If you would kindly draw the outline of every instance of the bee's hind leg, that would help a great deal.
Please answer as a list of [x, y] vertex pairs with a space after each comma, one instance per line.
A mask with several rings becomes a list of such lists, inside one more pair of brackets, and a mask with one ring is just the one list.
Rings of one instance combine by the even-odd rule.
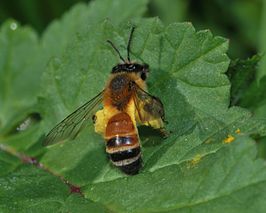
[[95, 115], [92, 116], [92, 120], [94, 124], [95, 130], [95, 132], [100, 134], [104, 134], [105, 130], [106, 122], [104, 111], [105, 110], [101, 110], [97, 111]]
[[167, 130], [163, 127], [158, 129], [157, 129], [161, 135], [164, 139], [168, 138], [172, 132]]

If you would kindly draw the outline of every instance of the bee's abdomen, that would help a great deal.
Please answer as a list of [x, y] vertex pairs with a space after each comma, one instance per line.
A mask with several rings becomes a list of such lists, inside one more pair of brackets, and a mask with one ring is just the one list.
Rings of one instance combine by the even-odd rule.
[[[122, 151], [114, 151], [116, 150], [114, 146], [112, 148], [112, 152], [108, 152], [110, 159], [113, 164], [118, 167], [125, 173], [131, 175], [137, 174], [139, 171], [141, 167], [141, 153], [140, 146], [134, 148], [126, 147], [125, 147], [121, 150], [121, 146], [117, 146], [118, 150], [120, 150]], [[114, 138], [119, 140], [119, 137]], [[128, 138], [129, 140], [132, 138]], [[108, 141], [107, 144], [108, 146]]]
[[106, 151], [109, 155], [111, 161], [114, 165], [118, 167], [127, 174], [132, 175], [137, 174], [141, 166], [141, 153], [139, 141], [138, 137], [137, 132], [131, 119], [127, 113], [121, 112], [110, 119], [107, 125], [105, 136], [106, 142]]

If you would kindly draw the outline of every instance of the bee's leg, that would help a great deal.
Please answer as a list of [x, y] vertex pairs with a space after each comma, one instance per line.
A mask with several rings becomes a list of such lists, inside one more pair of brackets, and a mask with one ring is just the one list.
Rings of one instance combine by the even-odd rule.
[[97, 119], [97, 116], [94, 114], [92, 117], [93, 124], [95, 124]]
[[164, 139], [168, 138], [172, 132], [170, 131], [168, 131], [164, 128], [159, 128], [158, 130]]
[[98, 111], [97, 111], [95, 115], [93, 115], [92, 119], [94, 124], [95, 130], [96, 133], [103, 134], [105, 131], [106, 121], [104, 113], [104, 110], [100, 110]]
[[145, 126], [149, 126], [155, 129], [160, 129], [164, 128], [164, 124], [162, 120], [160, 119], [156, 119], [148, 121], [147, 121], [141, 124], [147, 125]]
[[163, 136], [161, 137], [166, 138], [170, 136], [171, 132], [167, 131], [164, 126], [164, 121], [163, 123], [162, 119], [154, 119], [156, 120], [152, 120], [144, 123], [144, 125], [149, 126], [159, 131], [159, 133]]

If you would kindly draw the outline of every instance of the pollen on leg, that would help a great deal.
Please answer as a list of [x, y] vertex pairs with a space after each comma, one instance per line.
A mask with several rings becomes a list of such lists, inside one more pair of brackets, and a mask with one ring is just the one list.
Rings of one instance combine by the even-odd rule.
[[104, 112], [104, 110], [99, 110], [99, 112], [98, 110], [94, 116], [95, 119], [94, 120], [95, 132], [101, 134], [103, 134], [105, 132], [106, 124]]

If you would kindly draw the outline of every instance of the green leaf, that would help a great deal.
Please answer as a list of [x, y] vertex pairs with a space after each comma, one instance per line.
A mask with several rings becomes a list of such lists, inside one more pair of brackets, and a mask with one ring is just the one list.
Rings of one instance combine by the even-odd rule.
[[0, 177], [0, 208], [2, 212], [72, 212], [103, 212], [104, 208], [82, 197], [78, 194], [70, 194], [70, 191], [67, 187], [59, 178], [45, 172], [32, 166], [21, 166], [17, 171], [4, 177]]
[[[254, 83], [256, 75], [258, 64], [261, 59], [261, 57], [257, 55], [254, 55], [254, 56], [245, 60], [235, 59], [237, 60], [232, 61], [229, 68], [227, 73], [230, 80], [232, 84], [231, 89], [231, 105], [238, 105], [242, 106], [240, 102], [245, 101], [245, 97], [248, 90], [255, 90], [250, 88], [258, 85], [255, 81]], [[254, 101], [249, 99], [247, 102], [252, 102]], [[257, 94], [255, 93], [253, 92], [253, 94]], [[244, 105], [244, 107], [248, 107], [246, 106]], [[250, 104], [251, 105], [254, 103]]]
[[256, 115], [255, 116], [261, 119], [265, 119], [266, 107], [266, 96], [265, 92], [266, 88], [266, 76], [264, 76], [257, 82], [255, 79], [259, 72], [259, 67], [262, 57], [258, 55], [254, 55], [253, 57], [243, 60], [238, 59], [232, 62], [231, 63], [227, 73], [232, 83], [231, 90], [231, 105], [236, 105], [247, 108]]
[[[257, 75], [258, 77], [259, 71], [259, 63], [262, 57], [257, 55], [256, 55], [251, 58], [244, 60], [240, 60], [238, 59], [232, 62], [231, 63], [229, 69], [227, 73], [232, 83], [231, 90], [231, 105], [238, 105], [242, 107], [248, 108], [258, 119], [265, 119], [266, 111], [266, 93], [265, 95], [266, 87], [266, 76], [262, 77], [258, 83], [255, 79]], [[257, 135], [255, 139], [256, 139], [258, 150], [258, 156], [266, 159], [265, 148], [265, 137], [261, 137]]]
[[266, 137], [262, 137], [256, 140], [258, 149], [258, 157], [261, 158], [262, 158], [266, 159]]
[[21, 163], [21, 162], [18, 158], [3, 151], [3, 145], [0, 144], [0, 176], [4, 176], [4, 175], [8, 174], [17, 168]]
[[[41, 162], [54, 172], [64, 177], [71, 182], [82, 187], [83, 192], [87, 198], [102, 204], [113, 212], [141, 212], [189, 210], [204, 211], [205, 206], [211, 210], [217, 206], [221, 208], [226, 201], [229, 209], [246, 211], [245, 203], [251, 198], [244, 195], [239, 198], [241, 205], [237, 205], [228, 199], [248, 190], [250, 194], [262, 195], [259, 199], [250, 201], [257, 208], [265, 209], [261, 203], [263, 199], [263, 190], [257, 192], [266, 179], [263, 162], [255, 159], [257, 149], [248, 135], [252, 133], [265, 134], [265, 126], [256, 120], [252, 120], [249, 112], [240, 108], [235, 107], [228, 109], [229, 101], [230, 84], [225, 74], [230, 61], [225, 53], [228, 46], [227, 40], [220, 37], [213, 37], [209, 31], [202, 31], [196, 32], [190, 23], [174, 24], [164, 27], [158, 19], [143, 19], [135, 22], [137, 28], [132, 41], [132, 58], [137, 61], [143, 61], [149, 64], [151, 68], [151, 75], [148, 81], [149, 91], [162, 99], [166, 109], [166, 118], [170, 124], [166, 127], [173, 133], [165, 141], [145, 128], [140, 128], [144, 167], [139, 175], [132, 177], [126, 176], [111, 165], [105, 155], [103, 140], [100, 136], [94, 133], [92, 124], [86, 129], [73, 141], [49, 147]], [[90, 31], [82, 31], [67, 48], [62, 57], [51, 61], [45, 74], [43, 84], [50, 86], [43, 90], [42, 104], [45, 116], [44, 123], [47, 130], [76, 108], [102, 90], [112, 67], [117, 63], [118, 57], [112, 49], [104, 41], [111, 38], [124, 55], [130, 29], [127, 24], [119, 28], [104, 20], [101, 24], [91, 26]], [[230, 133], [234, 141], [231, 145], [226, 145], [222, 142], [227, 138]]]
[[[185, 162], [178, 164], [164, 167], [153, 172], [139, 175], [133, 178], [122, 178], [108, 182], [101, 182], [86, 186], [86, 196], [100, 203], [103, 203], [118, 212], [197, 212], [223, 212], [227, 210], [231, 212], [261, 212], [265, 211], [265, 182], [266, 174], [263, 160], [254, 160], [256, 153], [255, 147], [251, 141], [245, 137], [239, 137], [233, 144], [225, 147], [218, 152], [201, 158], [198, 162]], [[252, 194], [257, 197], [252, 199]]]
[[66, 13], [60, 21], [55, 21], [50, 25], [46, 31], [43, 36], [43, 42], [44, 50], [47, 51], [49, 55], [56, 56], [61, 55], [65, 51], [65, 47], [74, 39], [76, 35], [81, 33], [85, 28], [87, 32], [92, 32], [93, 29], [90, 29], [91, 25], [102, 21], [105, 19], [111, 20], [113, 24], [119, 25], [121, 23], [128, 21], [133, 17], [140, 17], [145, 11], [148, 0], [135, 0], [133, 4], [130, 0], [124, 1], [119, 0], [115, 3], [111, 0], [99, 0], [97, 1], [92, 1], [87, 5], [83, 3], [78, 4], [71, 9], [68, 13]]
[[265, 119], [266, 117], [266, 96], [265, 92], [266, 90], [266, 76], [265, 76], [257, 83], [255, 80], [252, 84], [248, 90], [247, 90], [245, 95], [241, 101], [241, 106], [245, 107], [251, 110], [257, 117]]
[[[27, 27], [21, 27], [17, 22], [10, 20], [3, 24], [0, 30], [0, 144], [8, 144], [9, 148], [13, 147], [17, 150], [28, 152], [35, 156], [41, 153], [40, 149], [30, 150], [36, 143], [43, 132], [39, 127], [40, 116], [38, 110], [35, 105], [37, 104], [37, 96], [40, 91], [40, 78], [45, 66], [45, 58], [42, 52], [38, 37], [34, 31]], [[12, 165], [10, 168], [14, 168]]]
[[[0, 66], [0, 84], [1, 88], [0, 93], [0, 101], [1, 105], [0, 118], [0, 127], [2, 129], [9, 125], [16, 115], [14, 112], [18, 113], [32, 106], [36, 101], [36, 96], [39, 90], [39, 84], [40, 72], [36, 68], [42, 64], [38, 57], [33, 57], [38, 55], [39, 47], [37, 35], [30, 28], [21, 28], [15, 21], [8, 21], [0, 29]], [[25, 79], [26, 79], [33, 84], [26, 84]], [[24, 53], [27, 48], [27, 54]]]
[[262, 57], [262, 61], [259, 68], [257, 78], [258, 81], [264, 76], [266, 75], [266, 59], [265, 55], [266, 51], [266, 43], [265, 39], [266, 33], [266, 3], [264, 0], [263, 2], [263, 6], [261, 18], [261, 26], [259, 36], [259, 51], [261, 51], [264, 55], [264, 57]]

